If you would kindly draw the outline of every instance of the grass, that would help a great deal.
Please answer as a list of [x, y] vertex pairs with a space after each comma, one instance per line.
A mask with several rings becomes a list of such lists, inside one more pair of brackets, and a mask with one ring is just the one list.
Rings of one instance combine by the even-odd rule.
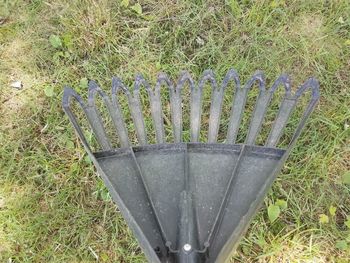
[[[350, 169], [350, 98], [349, 94], [350, 80], [350, 4], [346, 1], [221, 1], [140, 1], [143, 13], [139, 14], [131, 8], [136, 2], [132, 0], [127, 8], [117, 1], [40, 1], [5, 1], [0, 2], [0, 102], [0, 262], [94, 262], [97, 256], [101, 262], [144, 262], [145, 258], [118, 211], [109, 198], [104, 187], [76, 137], [60, 105], [64, 85], [69, 84], [82, 94], [86, 91], [86, 78], [98, 81], [105, 90], [109, 89], [111, 76], [118, 75], [130, 84], [135, 73], [140, 72], [154, 82], [157, 71], [163, 71], [176, 78], [180, 70], [187, 69], [197, 77], [207, 68], [212, 68], [221, 79], [229, 68], [234, 67], [245, 81], [257, 69], [263, 69], [270, 84], [282, 71], [291, 74], [295, 87], [312, 75], [321, 82], [321, 99], [304, 132], [265, 200], [265, 205], [256, 216], [231, 262], [350, 262], [350, 231], [349, 227], [350, 205], [350, 188], [342, 179]], [[279, 199], [286, 200], [287, 206], [273, 223], [269, 221], [266, 207]], [[24, 85], [22, 90], [11, 89], [10, 84], [20, 79]], [[335, 213], [329, 211], [331, 206], [336, 208]], [[320, 220], [324, 214], [329, 220]]]

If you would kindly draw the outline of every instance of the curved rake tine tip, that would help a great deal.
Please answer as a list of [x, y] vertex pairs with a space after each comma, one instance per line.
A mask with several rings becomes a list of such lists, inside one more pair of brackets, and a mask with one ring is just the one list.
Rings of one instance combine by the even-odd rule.
[[263, 91], [265, 90], [265, 76], [263, 72], [261, 71], [256, 71], [253, 75], [248, 81], [244, 87], [244, 88], [249, 89], [251, 89], [254, 83], [257, 82], [258, 82], [259, 88], [262, 92]]
[[152, 91], [152, 90], [148, 82], [143, 76], [144, 75], [138, 74], [136, 74], [134, 84], [134, 92], [138, 92], [141, 86], [144, 86], [145, 88], [148, 92]]
[[214, 72], [210, 69], [206, 70], [205, 70], [202, 75], [201, 79], [199, 81], [199, 86], [203, 86], [206, 81], [210, 81], [212, 85], [216, 87], [217, 85], [215, 76]]
[[121, 89], [126, 92], [126, 91], [130, 91], [129, 90], [125, 85], [122, 80], [118, 77], [114, 77], [116, 76], [112, 77], [112, 91], [117, 91], [117, 89]]
[[166, 73], [164, 73], [162, 72], [158, 74], [156, 83], [155, 88], [156, 91], [159, 91], [161, 87], [162, 83], [165, 83], [169, 89], [173, 89], [173, 84], [172, 82]]
[[221, 84], [222, 89], [226, 89], [230, 81], [233, 80], [236, 86], [236, 88], [240, 88], [241, 85], [240, 80], [238, 73], [234, 69], [230, 69], [226, 74], [223, 80], [222, 85]]
[[188, 82], [191, 90], [195, 88], [195, 83], [191, 75], [188, 71], [182, 71], [180, 75], [176, 86], [176, 90], [181, 90], [185, 84], [187, 82]]
[[286, 95], [291, 95], [291, 81], [288, 75], [286, 74], [281, 74], [275, 81], [269, 91], [272, 93], [274, 93], [277, 88], [282, 84], [285, 89]]
[[70, 108], [70, 98], [74, 98], [78, 101], [81, 106], [81, 107], [85, 107], [85, 105], [82, 98], [80, 96], [75, 90], [68, 86], [65, 86], [62, 100], [62, 104], [63, 108]]
[[89, 105], [95, 105], [95, 97], [96, 93], [100, 93], [100, 94], [103, 98], [103, 92], [98, 85], [94, 80], [90, 80], [88, 83], [88, 101]]
[[298, 98], [309, 88], [311, 89], [312, 93], [312, 100], [318, 100], [319, 96], [320, 98], [319, 85], [320, 87], [318, 80], [312, 77], [307, 80], [307, 81], [302, 84], [296, 92], [295, 97]]
[[163, 72], [159, 72], [157, 78], [158, 79], [163, 79], [169, 81], [170, 81], [170, 80], [167, 74]]

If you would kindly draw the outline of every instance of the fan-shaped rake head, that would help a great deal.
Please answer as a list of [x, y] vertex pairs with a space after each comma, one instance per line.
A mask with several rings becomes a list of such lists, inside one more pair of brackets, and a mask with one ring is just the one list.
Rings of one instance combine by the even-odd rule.
[[[270, 89], [266, 89], [264, 74], [257, 71], [242, 88], [237, 72], [230, 69], [219, 85], [212, 71], [206, 70], [197, 83], [193, 79], [187, 71], [181, 74], [177, 83], [173, 83], [166, 74], [159, 74], [154, 88], [140, 75], [136, 76], [133, 90], [129, 90], [119, 78], [113, 78], [111, 98], [93, 81], [89, 81], [88, 100], [86, 104], [72, 88], [65, 88], [63, 99], [63, 107], [90, 157], [93, 161], [111, 194], [142, 247], [149, 261], [154, 262], [223, 262], [231, 253], [279, 171], [300, 134], [319, 97], [319, 86], [317, 81], [311, 78], [301, 85], [294, 94], [291, 90], [289, 77], [282, 75], [273, 83]], [[311, 96], [286, 149], [281, 149], [276, 147], [301, 97], [307, 89], [311, 90]], [[279, 88], [283, 88], [284, 94], [264, 146], [255, 145], [274, 95]], [[81, 107], [102, 150], [93, 153], [71, 105], [72, 98], [76, 100]], [[248, 96], [256, 83], [258, 87], [258, 94], [245, 136], [244, 143], [236, 144]], [[230, 84], [234, 85], [234, 97], [228, 122], [224, 121], [227, 131], [223, 144], [217, 142], [225, 97], [229, 91]], [[207, 143], [200, 142], [201, 124], [203, 113], [203, 100], [206, 85], [211, 87], [211, 97], [208, 122]], [[120, 143], [120, 148], [113, 147], [113, 138], [107, 135], [106, 124], [96, 103], [96, 94], [102, 98]], [[139, 94], [143, 87], [146, 91], [155, 134], [156, 144], [149, 145], [149, 135], [146, 131], [142, 103], [146, 99]], [[168, 103], [170, 110], [173, 142], [167, 142], [164, 129], [164, 97], [168, 97]], [[119, 102], [122, 97], [126, 98], [133, 125], [124, 121], [125, 110]], [[183, 121], [189, 118], [190, 142], [183, 142], [184, 127]], [[139, 146], [132, 145], [128, 129], [131, 125], [135, 129]], [[184, 109], [185, 96], [189, 96], [190, 111], [187, 117]], [[162, 92], [167, 92], [168, 96], [164, 96]]]

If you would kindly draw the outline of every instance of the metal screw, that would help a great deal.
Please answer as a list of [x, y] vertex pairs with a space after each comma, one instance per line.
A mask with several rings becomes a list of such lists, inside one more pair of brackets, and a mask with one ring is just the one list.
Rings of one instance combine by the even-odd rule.
[[183, 247], [183, 249], [187, 252], [189, 252], [192, 248], [190, 244], [185, 244]]

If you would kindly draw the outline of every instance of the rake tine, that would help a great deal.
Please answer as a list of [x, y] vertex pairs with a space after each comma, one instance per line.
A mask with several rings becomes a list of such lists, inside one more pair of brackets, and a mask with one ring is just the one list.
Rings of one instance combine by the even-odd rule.
[[202, 102], [202, 98], [203, 88], [206, 82], [209, 81], [213, 90], [217, 89], [217, 85], [214, 74], [211, 70], [206, 70], [199, 81], [198, 86], [197, 88], [191, 88], [191, 142], [198, 142], [200, 130], [201, 120]]
[[144, 86], [149, 96], [151, 111], [152, 118], [154, 125], [157, 143], [163, 143], [164, 141], [164, 130], [163, 123], [162, 108], [160, 94], [160, 89], [162, 80], [157, 80], [154, 91], [152, 89], [149, 84], [144, 78], [142, 75], [137, 75], [135, 79], [135, 90], [140, 88], [140, 84]]
[[182, 98], [181, 94], [182, 90], [186, 83], [187, 81], [189, 84], [191, 92], [194, 88], [195, 90], [195, 85], [193, 80], [190, 74], [186, 71], [182, 71], [179, 77], [179, 79], [174, 89], [173, 86], [169, 86], [170, 88], [170, 101], [172, 114], [172, 118], [174, 134], [174, 139], [175, 143], [182, 142], [182, 131], [183, 127], [182, 108]]
[[251, 145], [255, 144], [256, 137], [259, 133], [268, 107], [274, 93], [278, 86], [283, 85], [285, 89], [286, 94], [290, 94], [290, 80], [287, 75], [283, 74], [276, 80], [270, 90], [260, 90], [259, 96], [257, 100], [248, 132], [246, 139], [246, 144]]
[[217, 140], [218, 133], [220, 124], [220, 119], [222, 108], [222, 104], [224, 93], [231, 79], [235, 81], [236, 86], [239, 86], [240, 84], [238, 75], [234, 69], [230, 69], [227, 73], [222, 83], [221, 88], [220, 88], [215, 84], [214, 88], [213, 89], [211, 102], [210, 113], [209, 125], [208, 138], [208, 142], [211, 143], [215, 143]]
[[95, 97], [96, 93], [100, 94], [104, 101], [109, 100], [108, 98], [98, 86], [96, 82], [92, 81], [89, 81], [88, 88], [89, 88], [88, 93], [88, 107], [86, 107], [86, 110], [87, 118], [92, 128], [97, 140], [104, 151], [105, 150], [111, 150], [112, 146], [109, 140], [104, 127], [102, 121], [100, 114], [96, 107], [95, 101]]
[[227, 136], [226, 143], [235, 143], [237, 136], [242, 117], [243, 117], [243, 113], [245, 106], [248, 92], [256, 81], [258, 82], [260, 91], [265, 89], [265, 78], [262, 72], [256, 72], [243, 88], [240, 88], [238, 85], [236, 88], [236, 92], [232, 108], [229, 124]]
[[208, 142], [210, 143], [214, 143], [216, 142], [219, 128], [220, 122], [221, 109], [224, 91], [224, 89], [215, 87], [214, 86], [212, 94], [210, 112], [209, 123], [208, 138]]
[[86, 116], [86, 106], [83, 101], [81, 97], [71, 88], [65, 85], [64, 90], [63, 98], [62, 102], [62, 106], [64, 110], [68, 116], [76, 131], [83, 145], [87, 151], [88, 153], [92, 155], [92, 151], [86, 138], [82, 129], [77, 120], [75, 115], [74, 114], [71, 109], [71, 99], [75, 99], [79, 104]]
[[[298, 100], [303, 93], [309, 88], [312, 90], [312, 97], [310, 102], [307, 108], [304, 113], [308, 116], [311, 112], [315, 104], [319, 97], [319, 84], [315, 79], [311, 78], [299, 87], [293, 98], [290, 94], [287, 94], [283, 101], [278, 114], [271, 131], [267, 140], [266, 146], [271, 147], [275, 147], [279, 141], [280, 138], [296, 105]], [[303, 125], [303, 118], [300, 122], [298, 127], [296, 133], [302, 129]], [[296, 135], [292, 136], [295, 137]]]
[[[119, 78], [115, 77], [112, 80], [112, 96], [113, 102], [119, 109], [119, 115], [122, 116], [120, 110], [120, 106], [117, 98], [117, 94], [120, 89], [127, 97], [130, 111], [134, 123], [138, 141], [139, 141], [140, 145], [144, 145], [147, 144], [147, 138], [144, 126], [144, 124], [139, 97], [139, 87], [135, 85], [134, 90], [132, 94]], [[125, 135], [128, 135], [125, 128], [125, 133], [122, 131]], [[126, 145], [126, 140], [125, 143]]]
[[140, 83], [137, 83], [135, 79], [135, 84], [134, 89], [132, 93], [123, 85], [122, 91], [126, 94], [128, 99], [129, 107], [131, 114], [135, 127], [136, 132], [138, 141], [140, 145], [144, 145], [147, 144], [147, 136], [144, 123], [140, 101], [139, 94], [139, 87]]
[[277, 144], [281, 136], [290, 116], [295, 107], [296, 103], [296, 99], [286, 96], [283, 100], [279, 111], [269, 135], [267, 141], [265, 145], [268, 147], [275, 147]]
[[169, 85], [168, 83], [169, 88], [171, 115], [172, 124], [173, 128], [174, 140], [175, 143], [180, 143], [182, 140], [182, 109], [181, 105], [182, 101], [181, 94], [181, 88], [176, 88], [175, 90], [174, 86], [170, 80], [169, 81]]
[[291, 116], [296, 104], [296, 97], [293, 97], [290, 91], [290, 87], [288, 90], [286, 87], [286, 92], [281, 104], [276, 118], [273, 124], [272, 128], [266, 141], [265, 146], [270, 147], [275, 147], [277, 144], [281, 136], [290, 116]]
[[320, 96], [319, 89], [319, 82], [314, 78], [309, 78], [305, 83], [300, 86], [295, 95], [296, 100], [298, 100], [302, 94], [307, 90], [305, 89], [311, 89], [312, 93], [311, 95], [311, 99], [307, 107], [304, 112], [302, 117], [288, 146], [287, 151], [290, 151], [296, 142], [296, 141], [300, 135], [302, 130], [306, 123], [306, 121], [314, 109], [316, 104], [318, 101]]
[[118, 136], [121, 144], [121, 147], [129, 147], [130, 145], [128, 134], [124, 120], [120, 106], [119, 102], [117, 97], [119, 89], [123, 89], [124, 90], [126, 89], [124, 85], [119, 78], [113, 77], [112, 80], [112, 104], [108, 107], [111, 118], [117, 131]]

